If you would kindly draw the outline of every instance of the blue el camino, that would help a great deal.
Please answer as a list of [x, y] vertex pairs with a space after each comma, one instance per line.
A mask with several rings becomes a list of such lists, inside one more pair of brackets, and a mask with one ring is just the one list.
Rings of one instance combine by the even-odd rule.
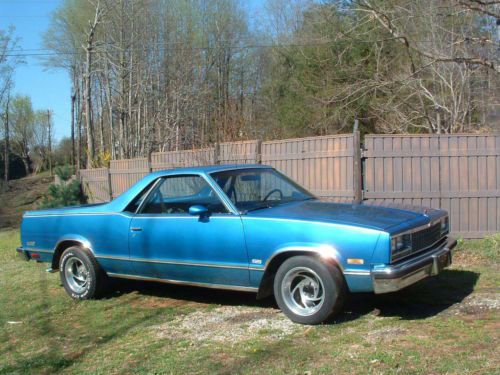
[[306, 324], [317, 324], [325, 321], [339, 311], [347, 293], [366, 292], [384, 293], [396, 291], [427, 277], [438, 274], [443, 268], [451, 264], [451, 252], [457, 242], [448, 237], [449, 223], [446, 211], [432, 209], [408, 210], [365, 205], [323, 202], [271, 167], [259, 165], [220, 165], [163, 171], [150, 174], [110, 203], [25, 212], [21, 227], [21, 247], [16, 250], [27, 259], [50, 263], [49, 271], [59, 270], [63, 286], [71, 297], [77, 299], [96, 298], [104, 291], [109, 277], [143, 280], [254, 292], [261, 298], [273, 294], [280, 308], [293, 321]]

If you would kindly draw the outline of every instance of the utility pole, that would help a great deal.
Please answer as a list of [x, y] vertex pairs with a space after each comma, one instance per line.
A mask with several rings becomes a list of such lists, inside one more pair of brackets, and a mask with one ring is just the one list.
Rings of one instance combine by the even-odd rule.
[[5, 134], [4, 155], [4, 175], [5, 187], [7, 190], [9, 178], [9, 142], [10, 141], [9, 136], [10, 138], [9, 129], [9, 112], [10, 96], [8, 93], [6, 107], [4, 117]]
[[52, 138], [51, 129], [51, 115], [50, 110], [47, 110], [47, 114], [48, 134], [48, 158], [49, 166], [50, 176], [52, 176], [52, 143], [51, 136]]

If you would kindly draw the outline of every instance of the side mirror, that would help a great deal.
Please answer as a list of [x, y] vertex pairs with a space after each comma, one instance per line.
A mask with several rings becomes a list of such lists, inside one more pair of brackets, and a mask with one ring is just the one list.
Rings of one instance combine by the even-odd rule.
[[205, 206], [201, 205], [194, 205], [189, 208], [189, 214], [193, 216], [203, 216], [207, 215], [209, 211], [208, 210]]

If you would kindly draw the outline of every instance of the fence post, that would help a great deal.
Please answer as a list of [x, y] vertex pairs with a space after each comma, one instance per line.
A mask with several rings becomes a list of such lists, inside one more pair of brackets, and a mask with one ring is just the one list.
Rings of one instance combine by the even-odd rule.
[[107, 179], [109, 195], [109, 201], [112, 201], [113, 199], [112, 184], [111, 180], [111, 176], [110, 167], [108, 167], [107, 170]]
[[148, 151], [147, 155], [147, 159], [148, 173], [151, 173], [152, 171], [152, 153]]
[[354, 203], [359, 204], [362, 202], [362, 171], [361, 150], [360, 133], [358, 129], [358, 121], [356, 118], [355, 122], [353, 134], [353, 175]]
[[220, 146], [219, 142], [216, 142], [214, 146], [214, 164], [220, 164]]
[[256, 164], [262, 164], [262, 140], [258, 139], [260, 140], [257, 140], [256, 151], [256, 156], [255, 160]]

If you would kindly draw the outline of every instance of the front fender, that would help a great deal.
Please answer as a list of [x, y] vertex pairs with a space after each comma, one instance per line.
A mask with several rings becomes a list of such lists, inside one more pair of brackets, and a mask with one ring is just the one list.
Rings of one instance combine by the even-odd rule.
[[343, 269], [344, 259], [342, 255], [334, 246], [326, 244], [306, 242], [293, 242], [291, 243], [287, 243], [282, 245], [273, 252], [267, 260], [264, 268], [267, 269], [274, 259], [281, 254], [282, 255], [286, 253], [295, 254], [307, 254], [316, 255], [326, 260], [329, 259], [334, 261], [338, 265], [340, 269]]

